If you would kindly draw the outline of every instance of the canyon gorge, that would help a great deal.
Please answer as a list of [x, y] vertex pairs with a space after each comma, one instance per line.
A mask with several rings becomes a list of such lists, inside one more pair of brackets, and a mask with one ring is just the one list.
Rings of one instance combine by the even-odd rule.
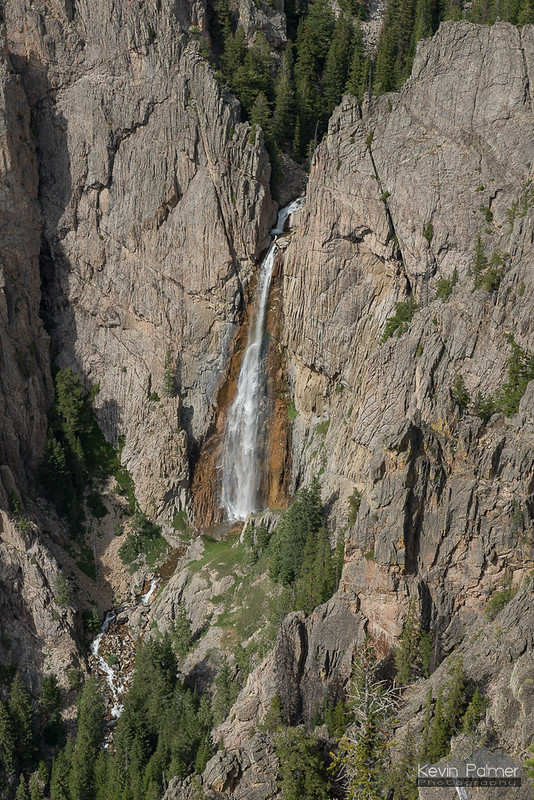
[[[429, 640], [427, 664], [401, 690], [391, 737], [392, 764], [401, 763], [403, 741], [423, 741], [429, 693], [435, 699], [461, 660], [467, 692], [481, 691], [485, 703], [475, 727], [477, 743], [524, 765], [534, 738], [534, 118], [534, 25], [443, 21], [434, 35], [418, 42], [410, 78], [395, 92], [342, 97], [309, 156], [309, 172], [284, 155], [277, 167], [261, 127], [248, 120], [207, 53], [214, 7], [203, 0], [5, 0], [0, 21], [0, 667], [2, 701], [17, 670], [37, 709], [44, 675], [57, 675], [67, 733], [76, 733], [76, 674], [100, 676], [112, 718], [119, 719], [140, 644], [175, 637], [185, 615], [190, 628], [187, 648], [179, 652], [179, 674], [199, 702], [216, 694], [213, 683], [224, 661], [236, 689], [227, 708], [212, 719], [209, 757], [201, 767], [157, 776], [162, 786], [123, 797], [174, 800], [232, 797], [253, 800], [284, 797], [279, 744], [268, 720], [281, 699], [288, 729], [315, 731], [318, 749], [327, 761], [335, 740], [317, 710], [346, 700], [354, 663], [370, 640], [384, 681], [395, 679], [395, 653], [412, 617]], [[335, 588], [314, 608], [291, 607], [258, 548], [262, 536], [275, 538], [289, 503], [315, 483], [320, 487], [321, 522], [338, 554]], [[81, 430], [115, 465], [80, 489], [84, 516], [66, 522], [42, 487], [42, 467], [57, 421], [58, 373], [79, 379], [79, 394], [99, 426]], [[230, 6], [250, 46], [261, 32], [279, 63], [289, 38], [283, 3], [240, 0]], [[521, 787], [480, 788], [476, 797], [532, 798], [532, 782], [525, 768]], [[125, 563], [123, 545], [141, 531], [161, 550]], [[451, 739], [452, 754], [463, 759], [474, 743], [459, 729]], [[459, 796], [450, 788], [419, 790], [419, 798]], [[1, 792], [15, 798], [15, 777], [4, 774]], [[110, 610], [109, 625], [91, 652], [91, 644]], [[123, 686], [111, 693], [104, 674]], [[113, 751], [113, 721], [105, 733]]]

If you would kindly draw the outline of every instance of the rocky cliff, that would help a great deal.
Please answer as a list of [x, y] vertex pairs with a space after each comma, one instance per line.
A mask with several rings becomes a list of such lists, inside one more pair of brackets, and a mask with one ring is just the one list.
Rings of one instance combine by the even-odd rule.
[[[532, 200], [533, 124], [530, 89], [533, 61], [534, 30], [502, 24], [484, 28], [461, 23], [443, 25], [434, 39], [420, 44], [411, 79], [399, 93], [375, 99], [362, 108], [348, 97], [332, 118], [327, 135], [315, 154], [302, 221], [287, 252], [284, 270], [285, 334], [297, 415], [293, 428], [295, 481], [321, 469], [324, 495], [339, 526], [347, 522], [349, 497], [355, 489], [363, 494], [357, 522], [349, 531], [344, 585], [378, 633], [391, 642], [398, 633], [406, 599], [417, 597], [447, 651], [459, 640], [507, 569], [518, 576], [532, 557], [532, 388], [523, 397], [517, 415], [493, 417], [485, 424], [476, 413], [476, 397], [497, 391], [507, 381], [507, 360], [512, 356], [509, 334], [528, 354], [534, 351], [532, 315]], [[479, 234], [488, 262], [493, 254], [502, 274], [493, 291], [475, 287], [475, 245]], [[395, 303], [413, 298], [418, 304], [412, 322], [384, 341], [385, 321], [395, 314]], [[453, 393], [459, 375], [469, 395], [463, 411]], [[442, 280], [451, 281], [447, 299], [435, 296]]]
[[[327, 692], [341, 695], [363, 636], [370, 634], [381, 655], [390, 655], [411, 605], [432, 635], [432, 686], [446, 680], [450, 652], [462, 653], [468, 678], [483, 685], [489, 701], [485, 724], [496, 742], [521, 759], [532, 738], [531, 570], [533, 557], [534, 383], [504, 412], [487, 400], [513, 394], [513, 369], [529, 372], [534, 345], [533, 128], [531, 78], [534, 68], [534, 28], [448, 23], [431, 40], [420, 43], [411, 78], [399, 93], [364, 100], [343, 99], [313, 157], [305, 207], [280, 264], [282, 289], [271, 332], [284, 350], [270, 365], [280, 380], [285, 369], [292, 397], [292, 485], [295, 489], [319, 473], [330, 528], [346, 540], [345, 563], [337, 595], [309, 616], [297, 611], [285, 619], [273, 650], [250, 675], [227, 719], [215, 732], [228, 751], [211, 759], [201, 781], [213, 796], [274, 797], [277, 764], [270, 738], [255, 732], [278, 691], [293, 722], [310, 723]], [[203, 54], [208, 12], [204, 4], [87, 2], [22, 0], [5, 4], [0, 83], [1, 311], [0, 436], [1, 602], [10, 621], [3, 629], [4, 660], [37, 665], [28, 675], [33, 688], [45, 667], [58, 672], [77, 661], [75, 619], [57, 590], [58, 568], [45, 536], [24, 519], [10, 520], [30, 485], [44, 448], [51, 389], [49, 356], [60, 367], [72, 366], [86, 386], [99, 386], [94, 405], [103, 431], [114, 444], [123, 436], [122, 458], [132, 473], [140, 506], [163, 522], [189, 506], [191, 464], [216, 424], [221, 385], [238, 364], [230, 361], [252, 274], [266, 243], [275, 208], [269, 189], [270, 168], [261, 132], [241, 122], [238, 104], [219, 84]], [[178, 571], [154, 603], [151, 621], [168, 629], [182, 599], [198, 633], [222, 593], [239, 584], [231, 574], [221, 577], [216, 569], [191, 581]], [[282, 11], [261, 3], [237, 5], [249, 41], [260, 25], [276, 48], [286, 39]], [[410, 720], [419, 733], [428, 682], [421, 680], [409, 689], [399, 718], [403, 736]], [[491, 595], [505, 586], [518, 593], [493, 622], [482, 615]], [[197, 796], [198, 784], [172, 781], [167, 800]], [[203, 645], [222, 646], [219, 633]], [[277, 490], [286, 480], [268, 475]]]
[[[284, 261], [284, 336], [297, 415], [293, 423], [293, 462], [295, 484], [321, 473], [324, 499], [339, 532], [346, 528], [346, 562], [337, 598], [307, 619], [287, 619], [286, 636], [292, 643], [286, 665], [295, 685], [287, 691], [300, 717], [308, 718], [333, 681], [348, 673], [344, 669], [366, 630], [386, 654], [395, 644], [411, 602], [433, 634], [433, 664], [460, 645], [471, 680], [482, 679], [492, 700], [487, 724], [518, 757], [531, 740], [531, 702], [523, 696], [525, 683], [509, 667], [518, 655], [525, 666], [533, 656], [527, 622], [531, 603], [533, 456], [532, 382], [522, 398], [517, 412], [480, 419], [476, 397], [496, 392], [506, 384], [514, 340], [527, 354], [534, 351], [532, 262], [533, 254], [532, 136], [534, 123], [530, 92], [534, 31], [500, 24], [488, 29], [462, 23], [443, 25], [434, 39], [420, 44], [411, 79], [398, 94], [373, 99], [362, 107], [347, 97], [336, 111], [312, 164], [305, 209]], [[239, 748], [282, 686], [279, 650], [250, 677], [221, 733], [228, 748]], [[520, 591], [516, 607], [489, 624], [482, 613], [492, 593], [509, 582]], [[478, 234], [489, 264], [493, 255], [501, 273], [496, 287], [475, 286], [475, 251]], [[395, 314], [396, 302], [417, 301], [413, 320], [384, 341], [385, 322]], [[405, 720], [423, 709], [426, 685], [416, 688]], [[362, 497], [356, 522], [349, 524], [349, 497]], [[468, 397], [457, 399], [458, 376], [462, 377]], [[435, 687], [447, 673], [447, 663], [435, 674]], [[343, 634], [328, 637], [341, 618]], [[500, 659], [501, 643], [512, 655]]]
[[[42, 265], [47, 323], [56, 364], [73, 368], [88, 386], [99, 385], [96, 413], [106, 436], [115, 442], [124, 435], [123, 457], [133, 475], [140, 505], [159, 514], [186, 507], [189, 476], [188, 453], [201, 442], [213, 417], [213, 406], [252, 269], [265, 243], [274, 211], [269, 192], [270, 167], [259, 134], [251, 141], [249, 126], [241, 124], [238, 103], [222, 93], [200, 50], [200, 32], [205, 26], [205, 6], [196, 4], [133, 7], [111, 3], [59, 3], [50, 1], [37, 6], [27, 2], [6, 5], [5, 22], [13, 63], [23, 82], [31, 110], [40, 166], [39, 194], [43, 221]], [[168, 352], [179, 397], [170, 401], [164, 397], [164, 367]]]

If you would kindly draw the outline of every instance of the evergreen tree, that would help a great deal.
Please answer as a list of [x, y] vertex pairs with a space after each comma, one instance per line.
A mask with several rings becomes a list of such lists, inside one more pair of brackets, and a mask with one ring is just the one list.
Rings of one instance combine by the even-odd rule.
[[16, 766], [15, 757], [16, 751], [15, 742], [11, 720], [6, 705], [0, 699], [0, 770], [4, 770], [9, 773], [15, 772]]
[[411, 602], [399, 641], [399, 645], [395, 652], [395, 662], [397, 670], [397, 678], [400, 685], [409, 683], [414, 677], [417, 671], [420, 658], [420, 628], [416, 616], [414, 604]]
[[355, 664], [351, 684], [350, 701], [357, 726], [352, 733], [347, 732], [339, 742], [339, 749], [333, 760], [334, 767], [341, 769], [347, 800], [381, 800], [386, 781], [388, 759], [387, 750], [391, 715], [398, 703], [396, 690], [387, 688], [383, 681], [377, 680], [376, 673], [376, 658], [369, 643], [366, 642]]
[[259, 92], [255, 99], [250, 112], [250, 121], [252, 125], [261, 127], [267, 140], [271, 138], [270, 107], [267, 98], [263, 92]]
[[428, 761], [430, 757], [430, 743], [431, 729], [433, 705], [432, 687], [429, 685], [426, 699], [423, 723], [422, 745], [421, 750], [421, 760]]
[[450, 669], [449, 673], [451, 677], [444, 706], [444, 720], [448, 738], [457, 731], [460, 719], [465, 708], [466, 698], [466, 678], [461, 655]]
[[57, 676], [53, 673], [43, 677], [41, 685], [41, 693], [40, 704], [44, 711], [50, 715], [61, 706], [61, 696]]
[[283, 147], [289, 146], [294, 131], [295, 117], [295, 95], [293, 77], [293, 56], [291, 44], [288, 44], [283, 59], [282, 66], [278, 73], [274, 86], [275, 102], [272, 123], [272, 132], [274, 140]]
[[394, 788], [394, 797], [398, 800], [417, 800], [419, 794], [417, 784], [417, 765], [418, 759], [413, 732], [408, 725], [408, 730], [402, 741], [399, 756], [389, 772], [387, 783], [389, 787]]
[[215, 693], [213, 701], [213, 714], [215, 723], [220, 723], [225, 719], [236, 698], [238, 690], [238, 686], [232, 679], [232, 671], [226, 657], [223, 657], [220, 668], [214, 683], [215, 689]]
[[23, 773], [22, 775], [21, 773], [15, 797], [15, 800], [29, 800], [29, 796], [28, 791], [26, 780]]
[[346, 87], [346, 91], [354, 96], [361, 102], [362, 102], [367, 86], [369, 77], [370, 61], [365, 52], [362, 32], [360, 26], [356, 25], [354, 29], [352, 47], [352, 52], [347, 83]]
[[190, 648], [192, 640], [192, 632], [191, 625], [186, 612], [183, 602], [179, 604], [170, 634], [173, 648], [180, 659], [184, 659]]
[[44, 800], [43, 793], [35, 776], [32, 776], [30, 780], [29, 790], [30, 800]]
[[32, 766], [36, 750], [36, 743], [33, 728], [33, 714], [29, 696], [21, 677], [20, 673], [17, 673], [11, 684], [9, 695], [8, 707], [12, 725], [12, 729], [16, 752], [21, 768]]
[[176, 395], [176, 387], [175, 368], [170, 350], [167, 350], [166, 353], [164, 367], [164, 371], [163, 392], [166, 397], [171, 398]]
[[220, 63], [223, 74], [232, 89], [236, 90], [235, 80], [239, 70], [243, 66], [247, 52], [247, 46], [245, 33], [242, 27], [239, 27], [235, 33], [229, 33], [225, 41], [224, 51], [221, 57]]
[[443, 687], [439, 687], [433, 718], [430, 727], [427, 748], [426, 747], [428, 762], [435, 763], [441, 759], [448, 751], [449, 731], [449, 727], [444, 712]]
[[72, 760], [73, 746], [73, 741], [70, 737], [65, 748], [57, 752], [53, 763], [50, 782], [50, 800], [70, 800], [69, 785], [69, 778]]
[[327, 800], [330, 796], [330, 788], [326, 773], [325, 764], [319, 753], [316, 738], [300, 728], [289, 727], [275, 734], [275, 743], [276, 751], [280, 764], [279, 768], [280, 778], [279, 783], [284, 800]]
[[105, 707], [99, 683], [94, 677], [90, 677], [85, 683], [80, 696], [78, 706], [78, 727], [69, 779], [69, 787], [72, 800], [91, 800], [94, 796], [93, 770], [99, 750], [103, 743], [104, 735]]
[[461, 720], [461, 727], [463, 732], [468, 733], [474, 733], [486, 709], [486, 703], [478, 687], [477, 687], [469, 704], [466, 711]]
[[351, 45], [353, 38], [352, 21], [342, 12], [338, 17], [326, 59], [323, 77], [323, 89], [325, 104], [325, 110], [328, 117], [341, 100], [348, 78], [350, 61]]
[[297, 54], [295, 66], [295, 82], [300, 134], [303, 140], [298, 148], [294, 146], [295, 152], [302, 154], [304, 144], [316, 138], [319, 120], [324, 119], [323, 110], [323, 100], [320, 88], [320, 79], [328, 51], [334, 25], [332, 10], [326, 0], [312, 0], [309, 6], [307, 15], [300, 20], [297, 33]]

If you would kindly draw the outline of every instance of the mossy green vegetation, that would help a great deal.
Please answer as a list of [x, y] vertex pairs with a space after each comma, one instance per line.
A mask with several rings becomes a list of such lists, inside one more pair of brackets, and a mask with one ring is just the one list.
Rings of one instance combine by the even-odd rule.
[[383, 335], [381, 339], [381, 343], [385, 342], [394, 334], [398, 337], [405, 333], [419, 306], [413, 297], [404, 302], [399, 302], [395, 304], [395, 313], [387, 319]]
[[[107, 442], [92, 413], [91, 403], [97, 393], [94, 389], [90, 392], [83, 388], [77, 375], [71, 369], [55, 370], [54, 372], [55, 399], [51, 410], [45, 455], [39, 470], [41, 485], [46, 496], [55, 506], [59, 514], [66, 519], [72, 534], [81, 532], [84, 519], [84, 499], [89, 489], [115, 475], [120, 492], [127, 497], [131, 510], [135, 503], [132, 479], [120, 462], [121, 443], [118, 452]], [[106, 510], [96, 490], [92, 489], [88, 497], [88, 506], [96, 517], [104, 517]]]
[[534, 379], [534, 355], [527, 352], [516, 342], [512, 334], [505, 334], [505, 338], [511, 348], [511, 352], [507, 359], [508, 377], [504, 384], [492, 394], [484, 396], [479, 392], [476, 400], [477, 412], [484, 422], [488, 422], [492, 415], [496, 413], [502, 413], [510, 417], [519, 410], [519, 405], [530, 381]]

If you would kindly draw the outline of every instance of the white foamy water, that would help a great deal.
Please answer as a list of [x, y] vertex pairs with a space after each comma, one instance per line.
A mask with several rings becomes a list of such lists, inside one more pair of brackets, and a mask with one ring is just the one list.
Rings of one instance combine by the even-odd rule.
[[236, 397], [229, 410], [223, 446], [222, 471], [222, 504], [229, 519], [244, 520], [248, 514], [258, 510], [260, 501], [259, 492], [265, 443], [263, 433], [268, 403], [267, 392], [267, 383], [264, 365], [265, 350], [264, 345], [265, 329], [272, 272], [278, 248], [275, 239], [283, 233], [288, 217], [303, 206], [305, 198], [299, 198], [279, 211], [276, 226], [270, 231], [273, 240], [261, 265], [257, 291], [257, 308], [255, 321], [251, 327], [239, 377]]
[[140, 604], [144, 605], [148, 605], [153, 594], [156, 588], [158, 583], [157, 579], [152, 579], [148, 592], [140, 597]]
[[124, 693], [125, 689], [123, 682], [116, 671], [109, 665], [104, 657], [99, 652], [101, 642], [111, 623], [115, 618], [115, 613], [111, 611], [107, 613], [99, 633], [90, 645], [91, 652], [98, 661], [99, 670], [104, 674], [113, 699], [113, 704], [110, 712], [113, 719], [118, 719], [124, 708], [121, 699]]
[[459, 800], [469, 800], [467, 792], [465, 787], [461, 786], [455, 786], [456, 790], [459, 798], [461, 799]]

